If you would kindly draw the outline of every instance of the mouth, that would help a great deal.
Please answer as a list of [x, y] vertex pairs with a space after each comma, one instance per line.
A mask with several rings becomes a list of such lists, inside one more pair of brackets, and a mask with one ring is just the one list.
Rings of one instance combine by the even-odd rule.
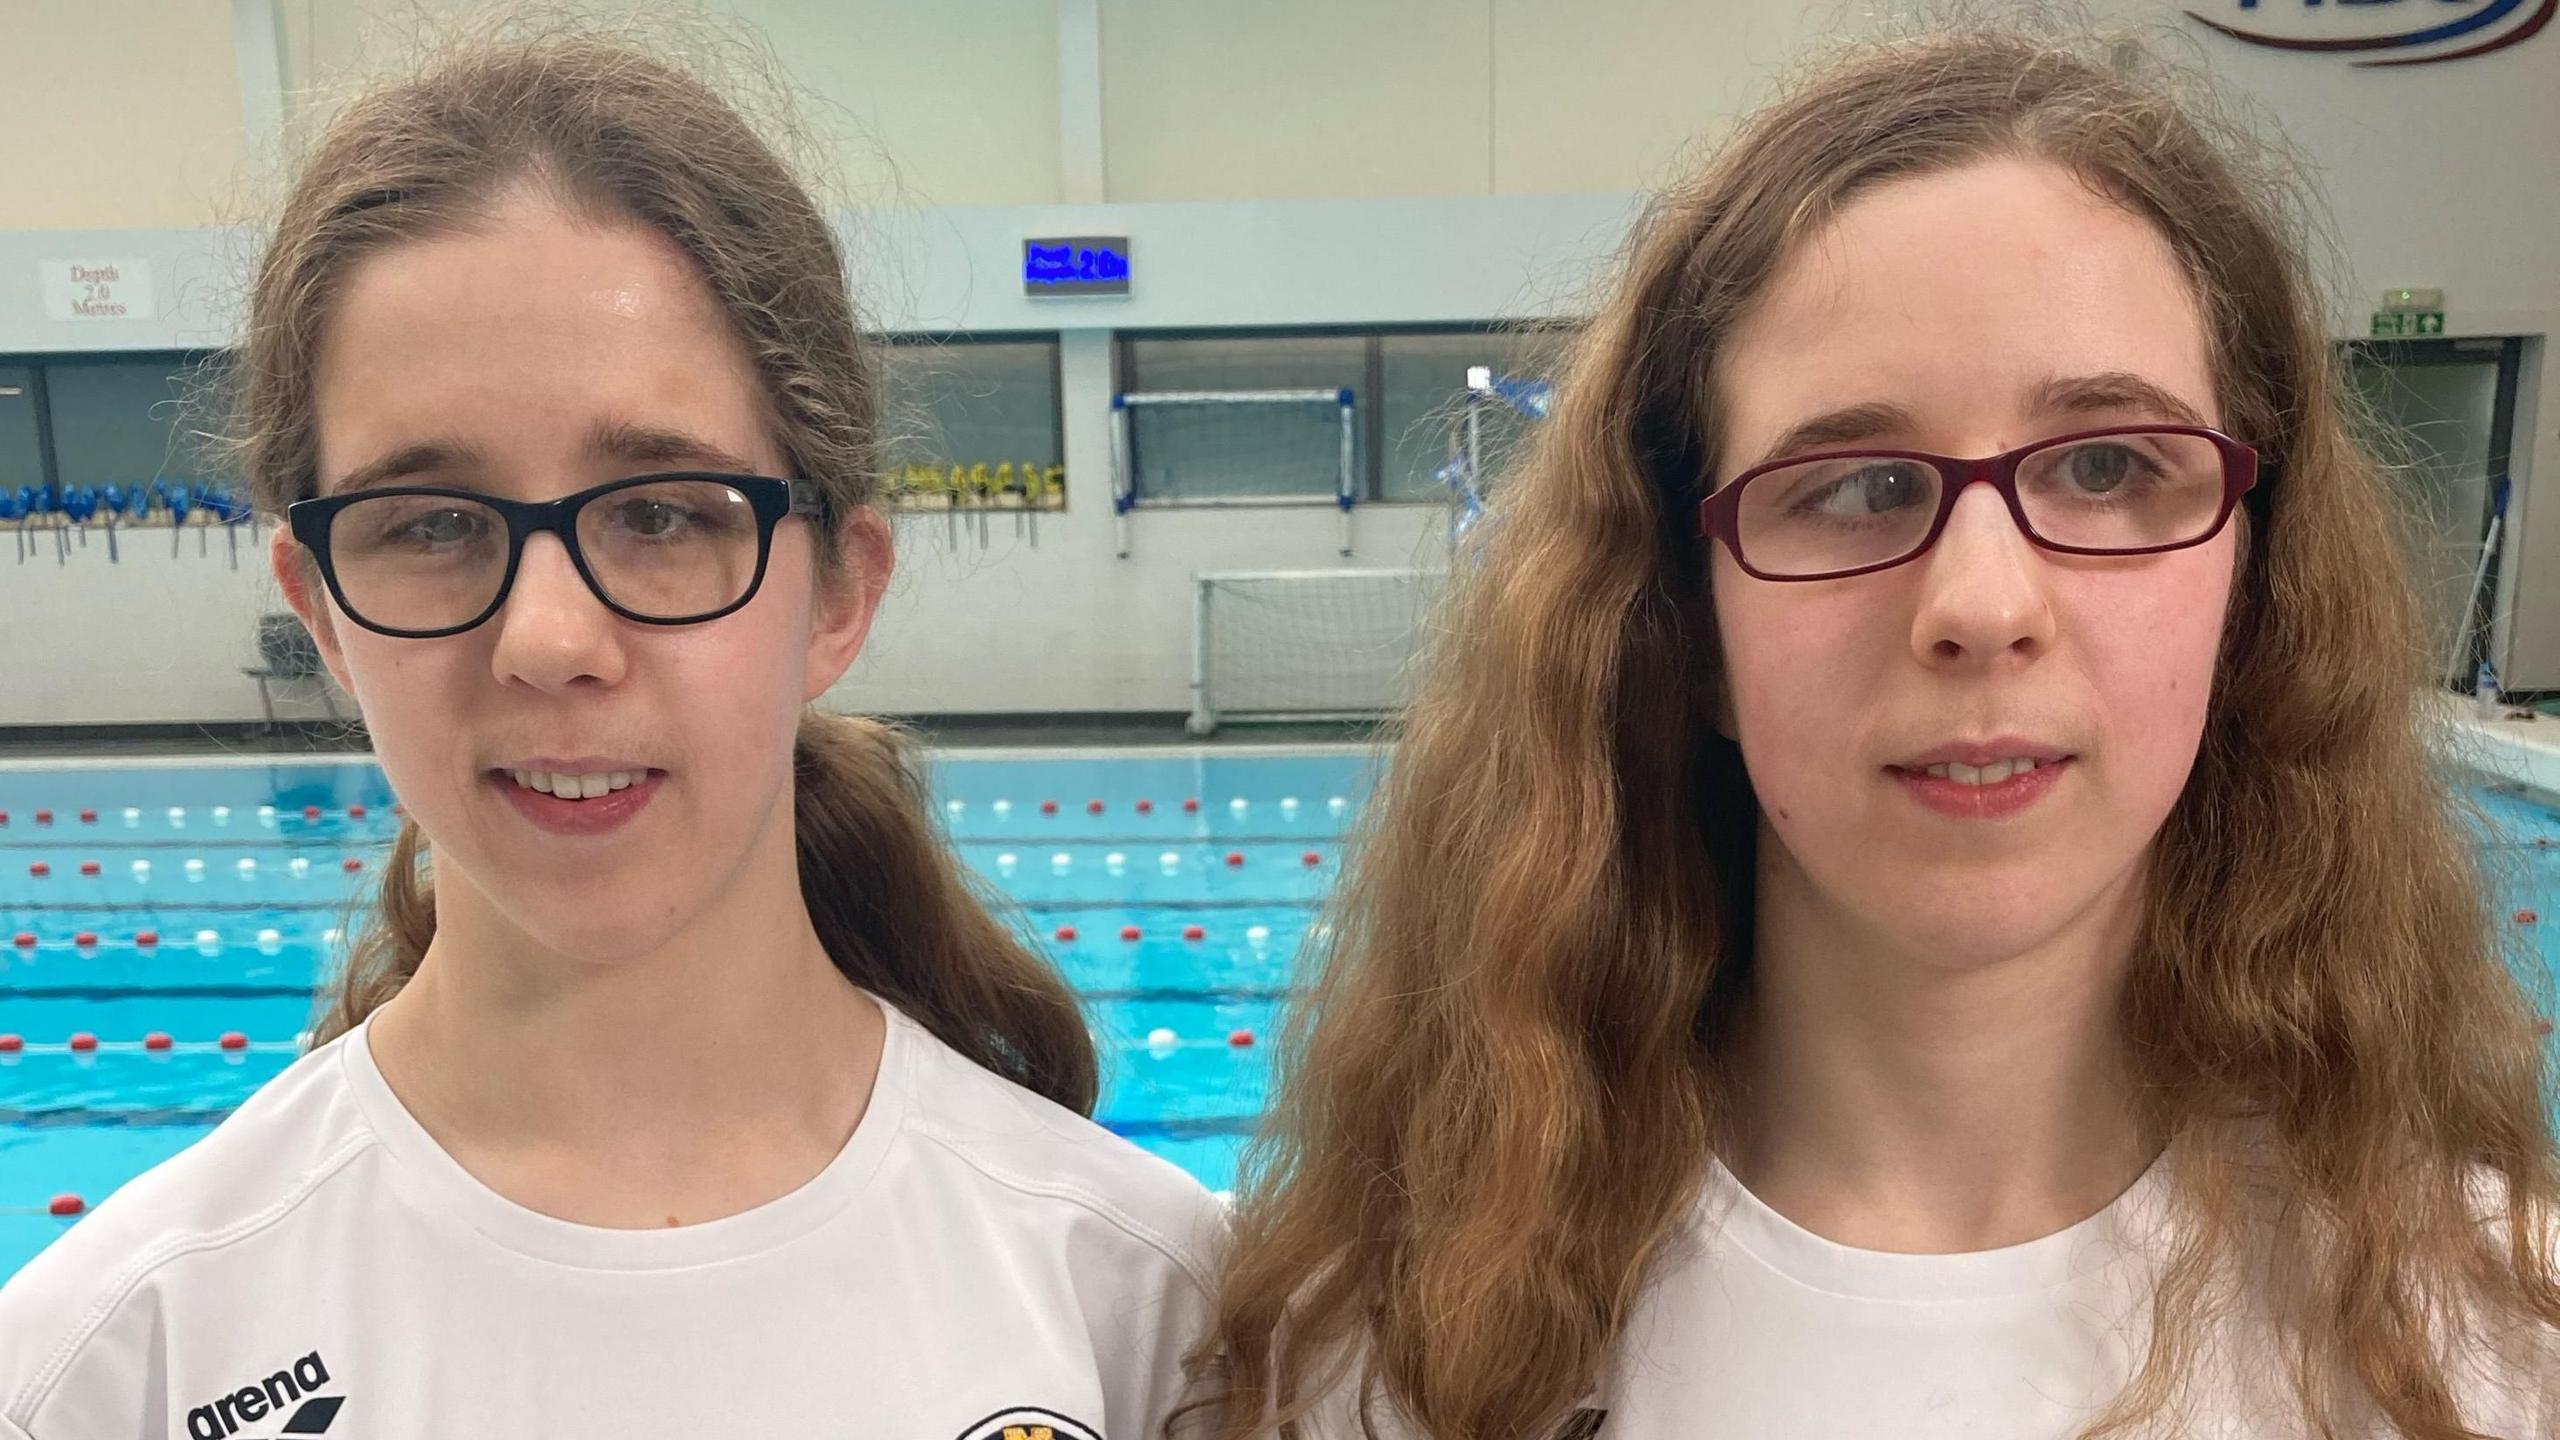
[[629, 789], [661, 773], [644, 766], [609, 770], [569, 771], [536, 770], [523, 768], [503, 769], [491, 773], [519, 788], [566, 801], [589, 801]]
[[2042, 768], [2067, 764], [2078, 757], [2063, 747], [2016, 735], [1996, 735], [1977, 740], [1947, 742], [1885, 766], [1896, 775], [1944, 781], [1960, 785], [1997, 785], [2022, 775], [2030, 775]]
[[1906, 794], [1926, 808], [1953, 819], [2001, 820], [2028, 810], [2049, 793], [2078, 758], [2074, 753], [2026, 742], [2002, 740], [1979, 745], [1948, 746], [1884, 768]]
[[1916, 765], [1891, 765], [1886, 768], [1899, 774], [1950, 782], [1968, 786], [1992, 786], [2046, 768], [2066, 764], [2074, 757], [2065, 754], [2051, 757], [2028, 755], [1998, 757], [1977, 765], [1955, 760]]

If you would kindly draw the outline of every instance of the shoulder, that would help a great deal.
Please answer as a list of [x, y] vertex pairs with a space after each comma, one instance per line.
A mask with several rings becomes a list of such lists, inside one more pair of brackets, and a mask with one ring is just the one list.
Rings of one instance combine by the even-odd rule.
[[1056, 1241], [1080, 1240], [1107, 1252], [1100, 1263], [1156, 1267], [1203, 1293], [1211, 1289], [1227, 1229], [1224, 1206], [1186, 1172], [1093, 1122], [976, 1065], [911, 1020], [890, 1011], [907, 1056], [899, 1082], [909, 1086], [904, 1129], [919, 1148], [919, 1161], [942, 1171], [953, 1184], [976, 1192], [987, 1205]]
[[[147, 1381], [148, 1344], [119, 1342], [113, 1335], [148, 1304], [141, 1298], [195, 1261], [254, 1239], [286, 1222], [308, 1198], [372, 1146], [372, 1138], [346, 1090], [336, 1043], [301, 1058], [195, 1145], [123, 1186], [0, 1288], [0, 1436], [14, 1423], [23, 1426], [42, 1398], [69, 1373], [112, 1355], [111, 1368], [131, 1368], [136, 1394]], [[101, 1381], [113, 1385], [128, 1378], [120, 1373]]]

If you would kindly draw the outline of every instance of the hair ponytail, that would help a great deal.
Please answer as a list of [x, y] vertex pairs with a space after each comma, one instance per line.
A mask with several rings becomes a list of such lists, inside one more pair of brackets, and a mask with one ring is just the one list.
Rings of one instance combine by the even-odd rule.
[[[796, 848], [802, 892], [819, 939], [836, 967], [855, 984], [893, 1004], [969, 1060], [1082, 1115], [1090, 1115], [1099, 1089], [1096, 1053], [1076, 997], [1055, 969], [995, 916], [985, 893], [948, 849], [932, 820], [928, 782], [902, 734], [882, 721], [809, 712], [802, 719], [794, 746]], [[435, 933], [435, 905], [423, 862], [428, 847], [415, 821], [404, 818], [374, 903], [359, 929], [345, 965], [324, 992], [310, 1042], [317, 1047], [343, 1035], [399, 992], [416, 972]]]
[[933, 822], [927, 782], [902, 734], [880, 720], [809, 713], [802, 719], [794, 750], [797, 851], [803, 895], [820, 939], [837, 967], [854, 983], [895, 1005], [968, 1059], [1080, 1114], [1091, 1114], [1099, 1084], [1094, 1047], [1076, 998], [1056, 970], [995, 917], [977, 883], [954, 858]]

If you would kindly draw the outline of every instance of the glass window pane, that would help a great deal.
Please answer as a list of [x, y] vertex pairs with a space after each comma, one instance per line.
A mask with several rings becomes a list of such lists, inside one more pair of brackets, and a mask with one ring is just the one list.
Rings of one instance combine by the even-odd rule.
[[22, 488], [41, 488], [46, 479], [42, 467], [32, 366], [0, 366], [0, 494], [13, 494]]
[[1063, 452], [1059, 420], [1057, 343], [1046, 339], [897, 343], [883, 348], [884, 459], [900, 504], [939, 509], [957, 500], [1018, 506], [1029, 496], [1048, 508], [1064, 506]]
[[192, 409], [187, 403], [198, 380], [192, 357], [162, 353], [86, 357], [48, 361], [44, 370], [58, 480], [64, 488], [148, 485], [154, 481], [197, 486], [212, 478], [229, 489], [227, 479], [205, 474], [207, 458], [194, 433], [218, 427], [218, 418]]
[[[1150, 500], [1324, 496], [1336, 494], [1341, 468], [1341, 419], [1338, 403], [1140, 405], [1131, 409], [1130, 433], [1138, 496]], [[1273, 390], [1358, 391], [1363, 387], [1368, 340], [1359, 335], [1267, 336], [1133, 339], [1126, 344], [1124, 387], [1133, 392]]]
[[[1382, 341], [1382, 459], [1379, 497], [1388, 500], [1445, 499], [1451, 492], [1438, 476], [1459, 454], [1467, 410], [1466, 375], [1471, 366], [1488, 366], [1497, 378], [1540, 380], [1553, 378], [1569, 337], [1563, 330], [1501, 330], [1459, 334], [1389, 334]], [[1488, 485], [1520, 453], [1532, 421], [1510, 405], [1491, 400], [1478, 406], [1479, 468]]]
[[2395, 516], [2421, 602], [2434, 664], [2459, 651], [2463, 628], [2471, 622], [2471, 582], [2481, 548], [2489, 493], [2491, 456], [2501, 445], [2493, 433], [2500, 365], [2495, 353], [2474, 359], [2447, 345], [2389, 351], [2350, 345], [2350, 373], [2379, 435], [2369, 437], [2399, 495]]

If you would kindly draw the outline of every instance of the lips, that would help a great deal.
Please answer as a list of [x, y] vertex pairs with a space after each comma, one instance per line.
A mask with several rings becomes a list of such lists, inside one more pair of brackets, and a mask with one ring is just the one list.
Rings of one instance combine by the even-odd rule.
[[2066, 747], [2026, 737], [2002, 735], [1976, 740], [1947, 742], [1893, 763], [1888, 768], [1924, 773], [1934, 766], [1963, 765], [1979, 769], [2006, 761], [2028, 760], [2037, 764], [2054, 763], [2073, 758], [2075, 753]]

